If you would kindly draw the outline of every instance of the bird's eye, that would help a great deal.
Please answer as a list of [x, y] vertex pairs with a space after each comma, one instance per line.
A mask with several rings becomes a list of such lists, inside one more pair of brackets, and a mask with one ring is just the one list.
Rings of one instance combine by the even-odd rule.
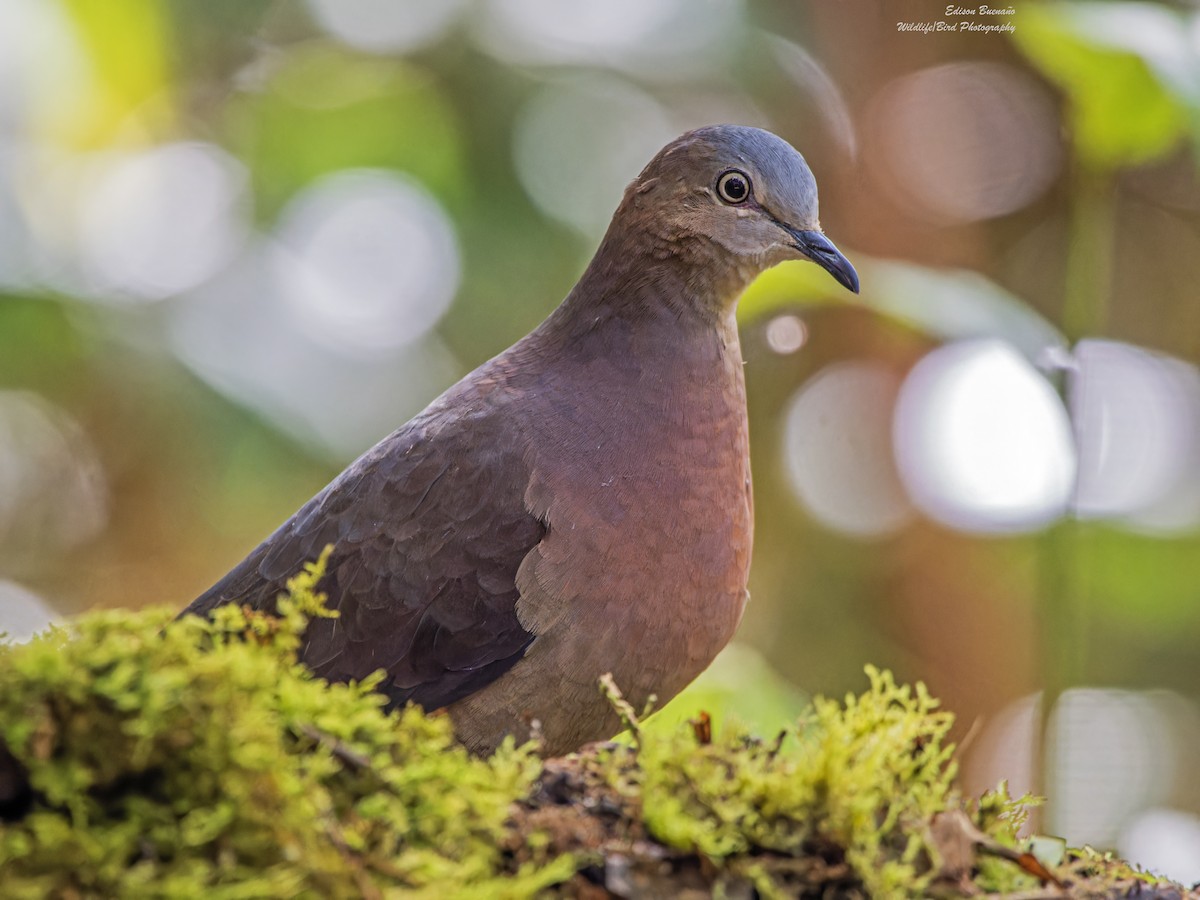
[[725, 171], [717, 180], [717, 191], [721, 199], [727, 203], [736, 205], [742, 203], [750, 196], [751, 184], [749, 176], [738, 169]]

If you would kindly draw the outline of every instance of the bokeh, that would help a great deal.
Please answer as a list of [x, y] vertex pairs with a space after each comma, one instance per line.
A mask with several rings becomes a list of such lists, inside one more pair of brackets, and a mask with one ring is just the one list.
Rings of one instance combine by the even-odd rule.
[[737, 642], [671, 715], [700, 704], [768, 726], [806, 694], [859, 690], [867, 661], [928, 684], [958, 716], [967, 791], [999, 781], [1050, 796], [1039, 829], [1120, 850], [1179, 879], [1200, 880], [1200, 192], [1200, 16], [1181, 4], [1016, 1], [999, 14], [949, 15], [941, 2], [645, 0], [566, 5], [543, 0], [160, 0], [0, 0], [0, 627], [17, 639], [84, 608], [189, 602], [361, 451], [549, 314], [590, 257], [624, 186], [662, 143], [691, 126], [726, 121], [770, 127], [802, 150], [820, 180], [824, 229], [859, 267], [864, 291], [853, 299], [814, 266], [785, 264], [755, 283], [740, 304], [758, 502], [752, 600]]

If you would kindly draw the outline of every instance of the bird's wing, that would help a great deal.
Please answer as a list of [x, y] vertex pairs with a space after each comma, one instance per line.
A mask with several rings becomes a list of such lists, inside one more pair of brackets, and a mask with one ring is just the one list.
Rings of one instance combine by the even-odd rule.
[[330, 544], [334, 546], [320, 587], [339, 616], [310, 623], [300, 657], [317, 673], [331, 680], [360, 679], [380, 668], [388, 672], [381, 688], [396, 705], [412, 700], [431, 710], [445, 706], [487, 685], [514, 665], [534, 638], [517, 620], [515, 575], [522, 561], [544, 536], [547, 527], [527, 511], [523, 498], [529, 472], [500, 415], [431, 415], [419, 416], [368, 452], [295, 514], [230, 573], [184, 611], [204, 615], [217, 606], [234, 601], [269, 609], [289, 578]]

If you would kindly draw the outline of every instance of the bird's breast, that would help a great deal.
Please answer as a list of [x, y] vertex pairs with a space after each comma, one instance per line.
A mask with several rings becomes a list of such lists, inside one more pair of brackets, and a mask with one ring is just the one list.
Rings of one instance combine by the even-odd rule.
[[604, 379], [605, 391], [589, 393], [590, 384], [580, 384], [574, 406], [544, 419], [529, 501], [550, 529], [518, 575], [518, 613], [523, 625], [538, 636], [522, 669], [543, 669], [542, 685], [553, 684], [557, 704], [591, 706], [597, 678], [608, 671], [636, 705], [655, 694], [665, 702], [704, 669], [732, 636], [744, 609], [752, 539], [752, 508], [745, 395], [737, 343], [661, 373], [649, 366]]
[[597, 688], [598, 678], [608, 672], [636, 708], [653, 695], [665, 703], [704, 669], [732, 637], [744, 608], [752, 542], [752, 506], [744, 381], [736, 330], [731, 318], [720, 332], [709, 331], [693, 343], [661, 341], [642, 347], [634, 340], [620, 352], [582, 353], [553, 367], [556, 379], [512, 404], [525, 419], [530, 479], [524, 503], [547, 527], [544, 537], [525, 559], [517, 575], [519, 620], [535, 637], [525, 657], [496, 682], [450, 708], [460, 736], [475, 749], [489, 750], [508, 732], [523, 737], [530, 720], [542, 722], [545, 752], [559, 753], [614, 734], [620, 724]]
[[575, 602], [631, 617], [655, 617], [673, 621], [717, 612], [725, 597], [743, 592], [748, 572], [752, 519], [747, 417], [740, 351], [733, 331], [732, 345], [715, 334], [700, 350], [601, 373], [584, 371], [568, 405], [546, 411], [539, 419], [534, 470], [528, 500], [534, 511], [548, 522], [551, 533], [543, 549], [553, 552], [562, 569], [580, 579], [587, 573], [587, 585], [554, 585], [559, 608], [550, 615], [567, 614]]

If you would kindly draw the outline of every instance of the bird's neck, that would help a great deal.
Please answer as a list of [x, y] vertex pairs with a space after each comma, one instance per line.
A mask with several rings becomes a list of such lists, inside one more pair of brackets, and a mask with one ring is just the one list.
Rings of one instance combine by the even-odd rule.
[[663, 321], [680, 330], [722, 328], [729, 319], [739, 297], [758, 271], [718, 253], [711, 242], [701, 237], [682, 235], [664, 235], [647, 228], [616, 227], [615, 222], [580, 280], [546, 324], [565, 337], [594, 329], [612, 318], [631, 323]]

